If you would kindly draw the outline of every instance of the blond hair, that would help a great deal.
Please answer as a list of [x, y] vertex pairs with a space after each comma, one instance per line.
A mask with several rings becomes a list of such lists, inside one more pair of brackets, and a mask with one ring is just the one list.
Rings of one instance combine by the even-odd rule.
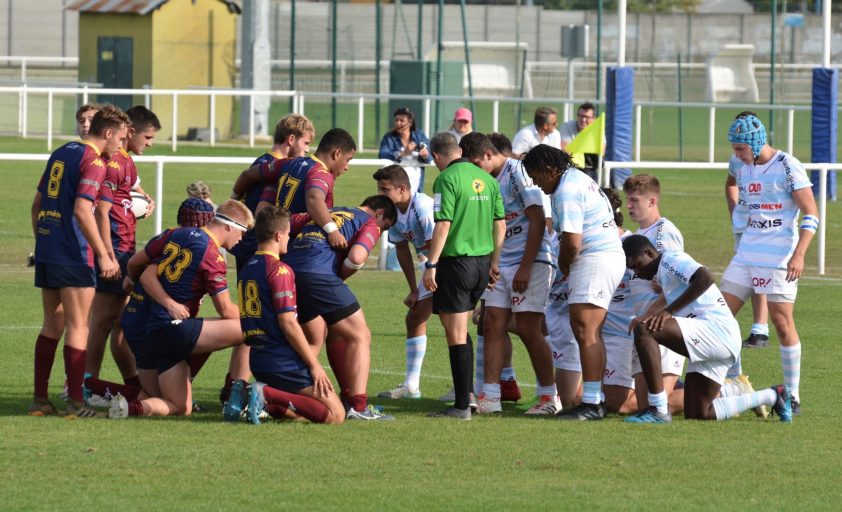
[[254, 217], [251, 211], [242, 202], [232, 199], [228, 199], [219, 206], [216, 211], [218, 213], [230, 218], [236, 220], [245, 226], [250, 229], [254, 227]]

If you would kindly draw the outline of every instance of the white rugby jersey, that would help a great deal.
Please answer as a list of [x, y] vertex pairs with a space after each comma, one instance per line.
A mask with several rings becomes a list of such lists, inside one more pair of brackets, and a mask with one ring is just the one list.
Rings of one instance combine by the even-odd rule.
[[[526, 243], [529, 226], [529, 221], [525, 214], [525, 210], [531, 206], [539, 206], [544, 210], [544, 200], [545, 194], [533, 182], [526, 173], [521, 162], [517, 160], [509, 158], [496, 178], [499, 184], [501, 196], [504, 203], [506, 227], [505, 239], [500, 256], [500, 266], [511, 266], [520, 264]], [[555, 266], [555, 260], [552, 256], [549, 233], [544, 229], [544, 235], [538, 252], [535, 261]]]
[[398, 217], [396, 222], [388, 231], [388, 237], [391, 244], [406, 241], [415, 246], [416, 253], [426, 255], [429, 247], [425, 247], [425, 242], [431, 239], [435, 225], [433, 209], [434, 199], [423, 193], [415, 192], [405, 213], [398, 211]]
[[572, 167], [563, 174], [557, 187], [551, 196], [554, 229], [560, 234], [564, 232], [582, 234], [582, 242], [580, 255], [592, 254], [600, 252], [622, 252], [622, 247], [614, 217], [614, 212], [608, 199], [590, 176]]
[[736, 177], [740, 200], [745, 202], [744, 206], [748, 213], [748, 219], [734, 261], [751, 266], [785, 269], [787, 264], [793, 253], [799, 239], [799, 229], [798, 224], [800, 211], [792, 195], [795, 191], [811, 187], [811, 183], [801, 162], [794, 157], [782, 151], [778, 151], [765, 165], [743, 165], [737, 172]]
[[[569, 289], [567, 277], [561, 271], [556, 268], [553, 275], [553, 281], [551, 285], [549, 296], [549, 301], [545, 309], [546, 314], [565, 315], [569, 315], [569, 305], [568, 303]], [[558, 259], [559, 243], [557, 235], [554, 232], [551, 236], [551, 250], [553, 259]]]
[[[684, 252], [683, 237], [677, 227], [665, 217], [661, 217], [660, 219], [645, 229], [638, 229], [637, 234], [645, 236], [655, 247], [661, 253], [668, 251]], [[654, 290], [651, 281], [633, 277], [629, 282], [630, 292], [633, 311], [637, 315], [642, 315], [661, 294]]]
[[[732, 232], [736, 234], [740, 234], [744, 232], [748, 219], [748, 211], [745, 206], [745, 199], [740, 192], [738, 188], [738, 199], [731, 216], [732, 224]], [[736, 180], [740, 168], [744, 165], [742, 161], [733, 154], [729, 160], [729, 175]]]
[[[630, 297], [630, 282], [635, 273], [630, 269], [627, 268], [617, 289], [614, 293], [608, 309], [606, 318], [602, 331], [604, 335], [609, 335], [623, 337], [631, 339], [633, 336], [628, 333], [629, 326], [634, 313], [634, 304]], [[622, 241], [633, 234], [630, 231], [626, 230], [620, 237]]]

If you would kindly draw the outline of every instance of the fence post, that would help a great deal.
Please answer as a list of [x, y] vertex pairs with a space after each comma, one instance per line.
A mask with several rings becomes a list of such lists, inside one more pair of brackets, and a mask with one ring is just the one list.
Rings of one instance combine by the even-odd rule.
[[715, 158], [714, 152], [715, 136], [715, 124], [716, 110], [713, 106], [709, 108], [709, 141], [708, 145], [709, 153], [708, 161], [713, 163]]
[[[178, 111], [178, 93], [174, 91], [172, 99], [172, 139], [171, 150], [176, 153], [177, 147], [177, 133]], [[156, 231], [160, 233], [160, 230]]]
[[642, 110], [642, 106], [639, 104], [635, 106], [635, 157], [635, 161], [641, 161], [641, 156], [640, 154], [641, 150], [641, 143], [642, 133], [641, 128]]
[[22, 135], [23, 138], [27, 138], [28, 134], [28, 98], [27, 85], [23, 83], [22, 98]]
[[819, 275], [825, 275], [825, 269], [826, 231], [827, 221], [826, 217], [827, 211], [827, 177], [828, 169], [824, 167], [820, 169], [819, 178], [819, 216], [820, 222], [819, 226], [818, 247], [818, 271]]
[[787, 136], [787, 151], [789, 154], [793, 154], [794, 118], [794, 109], [789, 109], [787, 113], [787, 125], [788, 129]]
[[155, 199], [156, 204], [155, 213], [155, 233], [160, 233], [162, 229], [163, 192], [164, 162], [163, 158], [161, 158], [156, 161], [156, 176]]
[[51, 151], [52, 147], [52, 143], [53, 133], [52, 129], [53, 121], [53, 90], [49, 89], [47, 96], [48, 101], [47, 116], [47, 150]]
[[493, 103], [492, 131], [493, 132], [499, 132], [499, 100], [495, 100]]
[[210, 91], [209, 122], [209, 136], [210, 146], [214, 147], [216, 142], [215, 133], [215, 99], [216, 95], [214, 91]]
[[357, 152], [363, 152], [364, 130], [364, 110], [365, 108], [364, 97], [360, 97], [358, 100], [358, 134], [357, 145], [358, 147]]
[[254, 91], [250, 91], [249, 114], [249, 147], [253, 148], [255, 144], [254, 121], [254, 117], [255, 107], [254, 109], [255, 96]]
[[430, 135], [430, 126], [431, 104], [431, 100], [428, 96], [424, 101], [424, 109], [425, 119], [424, 130], [426, 134]]
[[82, 104], [87, 104], [89, 100], [89, 93], [88, 89], [89, 87], [87, 83], [83, 85]]

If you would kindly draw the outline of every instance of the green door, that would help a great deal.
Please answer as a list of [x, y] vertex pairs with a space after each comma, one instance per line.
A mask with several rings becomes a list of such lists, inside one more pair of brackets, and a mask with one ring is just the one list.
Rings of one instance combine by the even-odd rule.
[[[131, 89], [133, 82], [132, 77], [133, 55], [133, 39], [125, 37], [98, 37], [97, 70], [97, 81], [105, 88]], [[132, 106], [132, 95], [99, 94], [97, 100], [101, 103], [107, 102], [119, 107], [125, 111]]]

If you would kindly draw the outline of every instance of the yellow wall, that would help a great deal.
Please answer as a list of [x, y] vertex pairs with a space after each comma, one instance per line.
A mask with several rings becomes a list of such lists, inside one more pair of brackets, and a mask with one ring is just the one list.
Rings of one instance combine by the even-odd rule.
[[[152, 82], [155, 88], [230, 88], [234, 87], [235, 59], [236, 15], [229, 13], [224, 3], [217, 0], [198, 0], [195, 5], [189, 0], [171, 0], [151, 14], [154, 45], [152, 56]], [[180, 96], [178, 100], [178, 135], [186, 135], [188, 127], [210, 127], [209, 116], [210, 103], [207, 97]], [[221, 137], [226, 138], [231, 136], [233, 100], [229, 97], [217, 97], [215, 123]], [[171, 134], [172, 99], [161, 97], [153, 101], [153, 108], [161, 118], [168, 138]]]

